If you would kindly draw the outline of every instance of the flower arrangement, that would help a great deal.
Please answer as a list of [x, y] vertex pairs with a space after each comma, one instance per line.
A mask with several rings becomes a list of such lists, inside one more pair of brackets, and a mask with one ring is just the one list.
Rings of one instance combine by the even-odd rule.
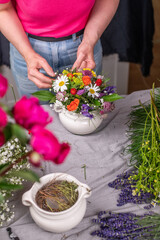
[[62, 110], [66, 110], [77, 113], [81, 114], [91, 119], [94, 117], [93, 112], [96, 111], [105, 118], [106, 114], [114, 109], [114, 105], [113, 102], [121, 98], [115, 91], [115, 86], [110, 86], [106, 83], [110, 80], [103, 77], [105, 76], [99, 75], [97, 76], [93, 70], [86, 68], [77, 71], [75, 70], [63, 70], [62, 74], [58, 74], [56, 78], [53, 81], [52, 87], [49, 92], [47, 91], [39, 91], [32, 94], [37, 97], [43, 101], [49, 101], [51, 104], [54, 103], [53, 109], [57, 112], [61, 112]]
[[[7, 201], [13, 191], [17, 190], [22, 188], [22, 183], [20, 179], [24, 179], [34, 181], [39, 181], [39, 177], [32, 170], [28, 169], [28, 162], [37, 167], [41, 166], [42, 161], [50, 161], [56, 164], [59, 164], [63, 162], [67, 156], [70, 150], [69, 144], [64, 142], [61, 144], [53, 133], [46, 129], [47, 124], [51, 123], [52, 119], [49, 115], [40, 105], [38, 99], [34, 97], [28, 98], [24, 95], [11, 109], [7, 106], [1, 103], [0, 104], [0, 176], [0, 204], [1, 221], [10, 220], [12, 215], [12, 214], [5, 217], [5, 211], [8, 212]], [[4, 97], [7, 91], [8, 87], [8, 83], [7, 79], [0, 74], [0, 98]], [[27, 161], [26, 165], [23, 164]], [[27, 145], [27, 149], [25, 148]]]

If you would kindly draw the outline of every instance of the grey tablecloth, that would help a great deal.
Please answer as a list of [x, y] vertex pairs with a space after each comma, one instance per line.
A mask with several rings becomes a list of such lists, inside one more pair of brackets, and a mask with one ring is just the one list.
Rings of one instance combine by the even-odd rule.
[[[115, 206], [119, 191], [108, 187], [108, 183], [116, 178], [117, 174], [122, 173], [127, 167], [127, 162], [130, 157], [123, 154], [123, 148], [128, 144], [128, 140], [126, 132], [127, 128], [128, 115], [131, 110], [131, 106], [138, 104], [139, 98], [143, 102], [150, 99], [149, 91], [138, 91], [140, 92], [135, 92], [116, 102], [116, 108], [103, 123], [98, 132], [89, 135], [83, 136], [74, 135], [65, 130], [59, 121], [58, 115], [51, 110], [48, 105], [44, 108], [49, 111], [54, 118], [54, 122], [47, 127], [62, 141], [68, 141], [71, 145], [72, 150], [65, 162], [61, 165], [56, 165], [47, 162], [44, 167], [44, 172], [39, 171], [40, 176], [41, 175], [53, 172], [64, 172], [73, 175], [80, 181], [89, 185], [92, 189], [92, 196], [88, 198], [87, 209], [85, 216], [79, 225], [73, 229], [63, 234], [56, 234], [44, 231], [35, 224], [30, 216], [29, 209], [21, 204], [21, 200], [22, 192], [19, 192], [15, 197], [15, 218], [10, 225], [15, 233], [19, 236], [20, 240], [77, 240], [85, 240], [98, 239], [90, 236], [91, 231], [98, 227], [92, 224], [91, 219], [101, 210], [108, 210], [120, 212], [126, 212], [131, 211], [140, 214], [144, 212], [143, 205], [138, 205], [128, 204], [121, 207]], [[0, 230], [0, 240], [9, 240], [5, 227]], [[84, 170], [81, 166], [86, 165], [86, 178], [85, 180]], [[156, 207], [154, 210], [158, 212], [160, 208]], [[30, 186], [26, 186], [24, 192], [28, 187]]]

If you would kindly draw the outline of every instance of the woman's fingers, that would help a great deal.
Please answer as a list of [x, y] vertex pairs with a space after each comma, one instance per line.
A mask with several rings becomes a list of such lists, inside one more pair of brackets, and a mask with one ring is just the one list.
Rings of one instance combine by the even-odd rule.
[[30, 69], [28, 74], [28, 78], [32, 81], [32, 78], [35, 78], [39, 81], [43, 83], [50, 84], [51, 85], [53, 80], [50, 78], [44, 75], [43, 73], [39, 72], [39, 70], [35, 68], [36, 69]]
[[44, 88], [51, 88], [52, 85], [50, 84], [39, 81], [40, 80], [34, 77], [31, 78], [33, 79], [29, 79], [33, 82], [34, 82], [37, 87], [41, 89]]

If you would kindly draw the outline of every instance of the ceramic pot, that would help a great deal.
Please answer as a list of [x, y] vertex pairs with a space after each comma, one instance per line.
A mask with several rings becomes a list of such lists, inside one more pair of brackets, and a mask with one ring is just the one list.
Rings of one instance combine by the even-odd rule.
[[[56, 233], [61, 233], [69, 230], [76, 226], [81, 221], [84, 216], [86, 209], [86, 198], [88, 198], [91, 194], [91, 190], [88, 185], [84, 184], [80, 182], [74, 177], [70, 175], [63, 173], [51, 173], [40, 178], [40, 183], [36, 182], [29, 191], [25, 192], [22, 197], [22, 202], [24, 205], [29, 207], [30, 213], [32, 217], [36, 224], [40, 226], [44, 230]], [[46, 211], [40, 208], [37, 204], [35, 200], [35, 197], [38, 190], [49, 181], [50, 181], [54, 179], [59, 180], [66, 180], [70, 182], [75, 182], [78, 186], [78, 198], [75, 204], [70, 208], [66, 210], [59, 212], [54, 212], [56, 213]]]
[[94, 117], [95, 118], [90, 119], [89, 117], [85, 117], [84, 115], [72, 112], [70, 112], [66, 110], [63, 111], [59, 113], [59, 118], [64, 127], [69, 131], [74, 134], [81, 135], [89, 134], [93, 132], [99, 127], [103, 120], [100, 115], [95, 112], [93, 113]]

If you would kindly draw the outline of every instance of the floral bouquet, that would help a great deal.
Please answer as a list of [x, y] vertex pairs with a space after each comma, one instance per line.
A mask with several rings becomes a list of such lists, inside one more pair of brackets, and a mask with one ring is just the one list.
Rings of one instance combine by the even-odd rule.
[[39, 91], [32, 94], [37, 97], [43, 101], [48, 101], [55, 104], [53, 108], [56, 112], [60, 112], [64, 110], [81, 114], [91, 119], [94, 117], [94, 111], [98, 112], [104, 118], [106, 114], [114, 109], [114, 105], [113, 102], [117, 100], [123, 98], [115, 92], [115, 86], [110, 86], [106, 83], [110, 80], [103, 77], [105, 76], [97, 75], [93, 70], [86, 68], [78, 71], [74, 70], [63, 70], [62, 74], [58, 74], [55, 80], [53, 80], [52, 88], [48, 91]]

